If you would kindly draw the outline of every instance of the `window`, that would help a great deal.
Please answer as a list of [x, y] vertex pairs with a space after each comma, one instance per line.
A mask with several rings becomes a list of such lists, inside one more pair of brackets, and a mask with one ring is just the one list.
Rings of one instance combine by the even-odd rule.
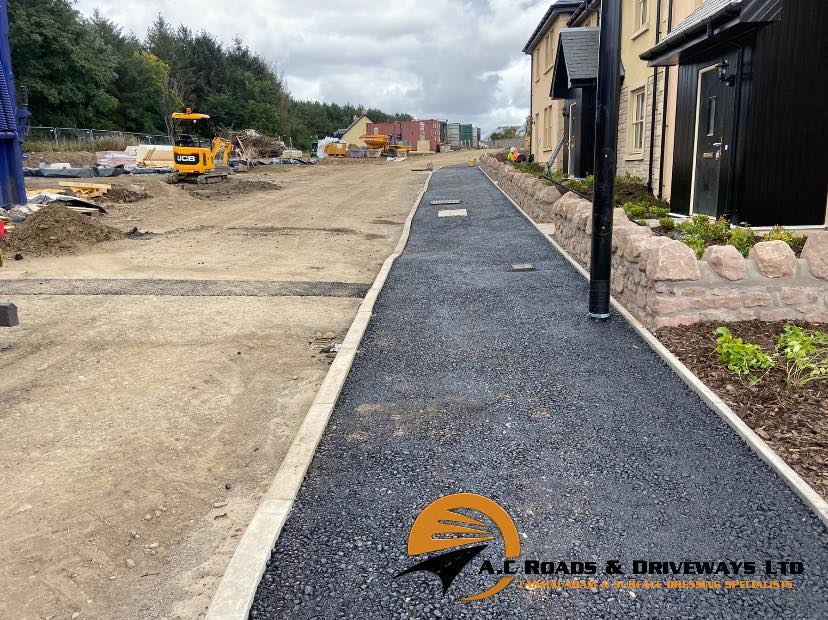
[[634, 152], [642, 152], [644, 145], [645, 112], [646, 104], [646, 98], [645, 87], [632, 92], [630, 96], [631, 116], [631, 150]]
[[636, 29], [639, 30], [646, 27], [649, 22], [649, 0], [635, 0], [636, 5], [635, 6]]
[[533, 66], [534, 80], [537, 81], [539, 80], [540, 72], [540, 55], [539, 48], [536, 48], [533, 53], [533, 57], [532, 62]]
[[540, 116], [537, 112], [534, 117], [533, 131], [532, 135], [533, 139], [533, 145], [538, 145], [536, 146], [542, 147], [541, 140], [541, 133]]
[[708, 112], [707, 127], [708, 125], [707, 134], [709, 136], [714, 136], [715, 132], [716, 110], [716, 105], [717, 97], [710, 97], [708, 101]]
[[546, 137], [546, 141], [545, 143], [547, 148], [552, 148], [553, 144], [553, 126], [555, 110], [554, 110], [555, 105], [547, 107], [546, 125], [544, 130]]

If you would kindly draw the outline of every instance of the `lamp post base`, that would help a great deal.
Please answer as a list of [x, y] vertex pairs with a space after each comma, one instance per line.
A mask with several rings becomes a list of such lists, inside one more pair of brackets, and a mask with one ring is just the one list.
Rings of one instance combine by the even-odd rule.
[[605, 320], [609, 319], [610, 315], [609, 313], [589, 313], [589, 318], [599, 320]]

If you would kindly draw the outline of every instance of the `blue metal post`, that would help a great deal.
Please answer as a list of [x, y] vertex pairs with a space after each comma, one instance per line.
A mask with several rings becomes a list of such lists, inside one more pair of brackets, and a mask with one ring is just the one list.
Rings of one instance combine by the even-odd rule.
[[0, 206], [26, 204], [26, 196], [22, 165], [22, 137], [19, 133], [18, 124], [18, 115], [13, 74], [12, 70], [7, 5], [7, 0], [0, 0]]

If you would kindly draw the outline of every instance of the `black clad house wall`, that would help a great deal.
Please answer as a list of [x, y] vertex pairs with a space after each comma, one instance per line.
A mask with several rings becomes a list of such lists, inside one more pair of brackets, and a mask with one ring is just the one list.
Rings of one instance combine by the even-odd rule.
[[[576, 103], [573, 122], [576, 134], [573, 146], [567, 157], [572, 159], [574, 168], [573, 172], [576, 177], [584, 177], [593, 174], [595, 150], [595, 116], [596, 110], [595, 87], [577, 88], [572, 90], [574, 97], [565, 102], [567, 112], [571, 103]], [[571, 138], [567, 135], [567, 139]]]
[[753, 225], [811, 225], [824, 223], [828, 182], [828, 109], [828, 40], [822, 31], [828, 20], [828, 3], [824, 0], [786, 0], [781, 21], [765, 25], [754, 34], [746, 35], [700, 57], [688, 59], [680, 68], [677, 88], [678, 106], [676, 120], [671, 208], [678, 213], [689, 213], [695, 136], [698, 70], [734, 53], [734, 43], [743, 51], [744, 73], [736, 151], [736, 168], [729, 188], [731, 216], [733, 222], [746, 221]]

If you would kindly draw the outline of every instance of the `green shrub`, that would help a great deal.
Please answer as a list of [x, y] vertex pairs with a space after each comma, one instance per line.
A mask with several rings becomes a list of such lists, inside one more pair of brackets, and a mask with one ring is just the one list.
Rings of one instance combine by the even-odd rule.
[[676, 225], [675, 220], [669, 217], [661, 217], [659, 220], [659, 225], [666, 230], [670, 231], [674, 230]]
[[654, 217], [659, 218], [667, 217], [670, 211], [669, 207], [650, 207], [649, 213], [653, 215]]
[[693, 250], [698, 260], [702, 258], [706, 248], [706, 244], [704, 238], [696, 234], [684, 235], [681, 240]]
[[646, 216], [648, 211], [647, 207], [644, 205], [640, 205], [629, 203], [624, 205], [624, 209], [628, 216], [632, 218], [642, 218]]
[[727, 245], [732, 245], [746, 258], [749, 254], [750, 250], [755, 243], [755, 236], [751, 228], [744, 222], [740, 227], [733, 229], [727, 242]]
[[635, 223], [640, 226], [648, 226], [648, 224], [646, 220], [644, 219], [640, 219], [635, 222]]
[[805, 236], [796, 235], [790, 231], [781, 226], [774, 226], [762, 239], [767, 241], [776, 240], [780, 240], [786, 243], [796, 252], [801, 251], [806, 240]]
[[751, 385], [755, 385], [761, 380], [761, 376], [756, 376], [751, 373], [760, 372], [765, 373], [775, 366], [775, 360], [763, 352], [759, 345], [743, 342], [742, 338], [735, 338], [730, 330], [725, 327], [720, 327], [715, 330], [717, 347], [716, 351], [719, 355], [719, 360], [725, 364], [729, 370], [738, 376], [741, 380], [746, 381]]
[[783, 333], [778, 338], [778, 349], [785, 355], [786, 363], [787, 384], [794, 389], [800, 388], [811, 382], [828, 379], [828, 334], [817, 330], [809, 331], [792, 324], [786, 324], [783, 329]]
[[706, 241], [717, 242], [724, 242], [730, 237], [730, 226], [727, 220], [723, 218], [715, 221], [703, 215], [694, 215], [691, 219], [678, 224], [677, 228], [683, 235], [694, 236], [698, 236]]
[[575, 191], [582, 194], [592, 194], [594, 183], [594, 178], [592, 175], [588, 175], [584, 180], [570, 179], [567, 181], [567, 185]]

